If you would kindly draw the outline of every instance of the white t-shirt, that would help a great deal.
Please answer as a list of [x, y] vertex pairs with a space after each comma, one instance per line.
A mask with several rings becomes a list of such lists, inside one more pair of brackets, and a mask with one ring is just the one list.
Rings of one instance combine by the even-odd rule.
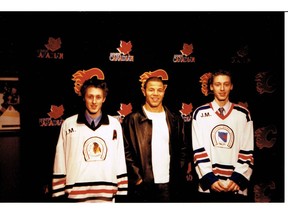
[[169, 182], [169, 166], [170, 162], [169, 147], [169, 137], [168, 126], [166, 120], [166, 116], [164, 111], [159, 113], [153, 112], [151, 112], [147, 111], [144, 107], [145, 113], [146, 113], [148, 118], [152, 120], [152, 155], [152, 166], [154, 177], [154, 182], [157, 183], [165, 183]]

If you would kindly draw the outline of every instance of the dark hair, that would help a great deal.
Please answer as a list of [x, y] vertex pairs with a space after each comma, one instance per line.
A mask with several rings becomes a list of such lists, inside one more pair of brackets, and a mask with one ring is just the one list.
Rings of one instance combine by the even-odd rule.
[[162, 77], [158, 76], [160, 77], [153, 76], [148, 78], [147, 79], [144, 84], [143, 87], [145, 90], [149, 81], [158, 81], [162, 83], [163, 85], [164, 83], [162, 79]]
[[232, 76], [230, 71], [222, 69], [218, 69], [220, 70], [213, 71], [212, 74], [210, 81], [210, 84], [212, 84], [215, 76], [221, 75], [225, 75], [230, 77], [231, 82], [232, 84]]
[[93, 86], [93, 87], [102, 89], [104, 92], [104, 94], [105, 98], [108, 94], [108, 90], [109, 92], [107, 85], [107, 83], [106, 82], [102, 80], [97, 80], [99, 79], [95, 76], [94, 76], [89, 79], [85, 81], [81, 87], [80, 92], [81, 92], [81, 96], [84, 98], [88, 87]]

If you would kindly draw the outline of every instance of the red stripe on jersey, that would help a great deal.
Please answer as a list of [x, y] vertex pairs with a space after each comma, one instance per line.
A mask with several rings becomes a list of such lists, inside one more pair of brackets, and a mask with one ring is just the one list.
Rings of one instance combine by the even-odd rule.
[[70, 193], [72, 195], [88, 194], [90, 194], [95, 193], [93, 194], [105, 193], [114, 194], [118, 191], [115, 189], [89, 189], [87, 190], [81, 190], [75, 191], [75, 190]]
[[194, 155], [194, 161], [197, 161], [198, 159], [207, 158], [208, 156], [209, 155], [205, 152], [197, 154]]
[[128, 184], [128, 180], [123, 180], [119, 182], [118, 183], [117, 185], [119, 186], [120, 185], [127, 185]]
[[61, 180], [55, 179], [54, 178], [52, 185], [55, 186], [59, 185], [64, 184], [66, 183], [66, 179], [65, 178], [63, 179], [59, 179]]
[[233, 170], [225, 170], [217, 168], [215, 168], [214, 170], [213, 168], [213, 173], [216, 175], [221, 175], [224, 176], [222, 175], [227, 176], [231, 176], [233, 172]]
[[254, 165], [254, 159], [252, 155], [247, 155], [239, 154], [239, 159], [246, 161], [251, 161]]

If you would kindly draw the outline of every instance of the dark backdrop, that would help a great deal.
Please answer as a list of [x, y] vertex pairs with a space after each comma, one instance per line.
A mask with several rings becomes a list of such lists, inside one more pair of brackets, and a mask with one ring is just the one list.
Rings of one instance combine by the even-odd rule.
[[[255, 138], [255, 166], [252, 178], [251, 199], [256, 202], [284, 202], [284, 12], [278, 12], [0, 12], [0, 24], [1, 28], [0, 41], [0, 76], [19, 76], [21, 87], [21, 130], [16, 136], [20, 137], [21, 180], [20, 201], [49, 201], [49, 192], [45, 194], [45, 188], [50, 185], [54, 155], [60, 126], [52, 126], [42, 127], [38, 121], [48, 117], [51, 105], [63, 105], [65, 109], [62, 119], [77, 112], [79, 100], [73, 89], [72, 75], [79, 70], [86, 70], [96, 67], [104, 72], [110, 91], [105, 107], [109, 114], [117, 116], [121, 103], [136, 105], [142, 102], [140, 88], [139, 76], [145, 72], [163, 69], [169, 74], [169, 80], [165, 103], [172, 109], [179, 112], [183, 103], [192, 104], [194, 108], [213, 99], [212, 95], [204, 96], [201, 90], [200, 78], [203, 74], [215, 69], [224, 67], [232, 70], [234, 77], [234, 89], [231, 96], [233, 103], [246, 102], [253, 118], [255, 132], [260, 131]], [[116, 53], [121, 41], [132, 42], [133, 47], [130, 53], [134, 58], [134, 62], [116, 61], [109, 61], [110, 53]], [[190, 57], [194, 57], [195, 62], [173, 62], [173, 55], [180, 55], [184, 43], [193, 44], [194, 49]], [[50, 37], [62, 39], [60, 49], [52, 52], [45, 47]], [[260, 82], [263, 92], [257, 91], [258, 82], [256, 76], [263, 73], [267, 74]], [[187, 183], [192, 189], [187, 191], [192, 194], [196, 176], [193, 181]], [[50, 54], [50, 58], [38, 56], [46, 52]], [[62, 54], [62, 58], [54, 58], [53, 54], [57, 55]], [[190, 121], [186, 123], [189, 132]]]

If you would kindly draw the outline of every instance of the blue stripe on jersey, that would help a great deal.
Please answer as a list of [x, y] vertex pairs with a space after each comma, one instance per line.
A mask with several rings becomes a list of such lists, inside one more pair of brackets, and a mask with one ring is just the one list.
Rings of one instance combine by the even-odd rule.
[[238, 158], [237, 163], [243, 164], [247, 163], [245, 164], [248, 164], [251, 169], [254, 169], [254, 164], [252, 162], [248, 161], [244, 161], [240, 159], [239, 160]]
[[[199, 159], [199, 158], [195, 161], [194, 162], [195, 167], [196, 166], [200, 163], [203, 163], [210, 162], [210, 159], [209, 158]], [[193, 151], [193, 153], [194, 155], [198, 153], [206, 153], [207, 154], [204, 147], [197, 149]]]
[[252, 150], [240, 150], [239, 153], [247, 155], [253, 155], [254, 151]]
[[67, 176], [64, 174], [53, 174], [53, 178], [55, 179], [59, 179], [64, 178]]
[[214, 172], [210, 172], [208, 173], [201, 178], [203, 179], [200, 179], [200, 183], [203, 190], [205, 190], [210, 189], [212, 184], [216, 181], [218, 180], [218, 176], [217, 178], [213, 173]]
[[251, 119], [250, 119], [248, 110], [242, 107], [235, 104], [233, 109], [235, 109], [239, 111], [244, 113], [246, 116], [247, 122], [251, 121]]
[[211, 162], [210, 161], [210, 159], [208, 158], [204, 159], [199, 160], [199, 159], [196, 161], [194, 163], [195, 166], [198, 166], [198, 164], [203, 163]]
[[199, 111], [202, 110], [208, 109], [211, 107], [208, 105], [202, 105], [204, 106], [200, 106], [200, 107], [196, 109], [194, 114], [193, 119], [196, 119], [196, 117]]
[[128, 175], [126, 172], [125, 174], [117, 175], [118, 180], [119, 179], [123, 177], [127, 177]]
[[229, 178], [239, 185], [241, 191], [242, 190], [243, 190], [247, 188], [249, 183], [249, 180], [244, 177], [244, 176], [239, 173], [235, 172], [233, 172], [231, 177]]
[[217, 167], [222, 169], [229, 170], [234, 170], [234, 166], [232, 165], [226, 165], [215, 163], [216, 164], [212, 164], [212, 168], [217, 168]]
[[195, 153], [193, 154], [201, 152], [205, 152], [205, 148], [203, 147], [200, 148], [193, 151]]
[[93, 186], [101, 185], [112, 186], [117, 186], [117, 183], [108, 182], [102, 181], [98, 181], [100, 182], [77, 182], [71, 185], [66, 185], [66, 188], [73, 188], [74, 186], [78, 187]]

